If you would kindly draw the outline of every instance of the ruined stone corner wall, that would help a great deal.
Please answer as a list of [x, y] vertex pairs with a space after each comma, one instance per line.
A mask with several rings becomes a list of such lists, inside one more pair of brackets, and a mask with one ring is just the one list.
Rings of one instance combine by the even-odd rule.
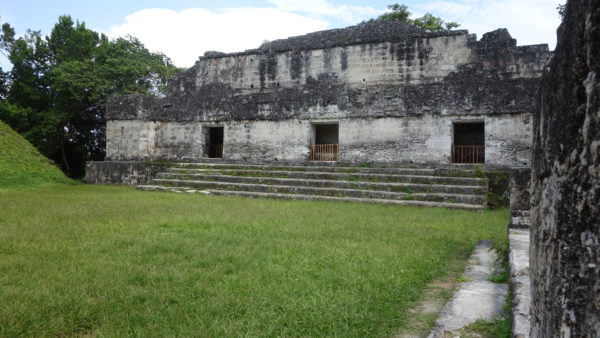
[[566, 15], [558, 31], [558, 39], [556, 51], [542, 80], [538, 103], [538, 110], [534, 116], [534, 130], [532, 180], [531, 188], [532, 194], [531, 255], [530, 259], [532, 280], [531, 337], [600, 337], [600, 57], [600, 0], [569, 0], [566, 5]]
[[114, 97], [110, 97], [107, 101], [106, 113], [105, 117], [107, 121], [116, 120], [148, 120], [155, 119], [161, 112], [161, 100], [155, 97], [138, 94], [133, 94]]

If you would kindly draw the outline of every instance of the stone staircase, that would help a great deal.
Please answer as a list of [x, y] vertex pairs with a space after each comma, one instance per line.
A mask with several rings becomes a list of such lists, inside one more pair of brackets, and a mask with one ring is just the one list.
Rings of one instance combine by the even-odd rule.
[[333, 200], [402, 205], [440, 207], [474, 210], [483, 210], [487, 202], [488, 181], [484, 178], [477, 178], [474, 170], [456, 167], [434, 168], [372, 167], [310, 164], [299, 166], [257, 165], [215, 162], [205, 163], [178, 163], [161, 173], [147, 185], [137, 186], [141, 190], [154, 190], [236, 196], [316, 200]]

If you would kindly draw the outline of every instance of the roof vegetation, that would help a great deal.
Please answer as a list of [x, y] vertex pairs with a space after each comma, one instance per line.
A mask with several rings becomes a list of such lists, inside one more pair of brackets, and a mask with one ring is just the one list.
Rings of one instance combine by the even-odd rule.
[[459, 27], [460, 24], [453, 22], [447, 22], [440, 18], [435, 16], [430, 13], [427, 13], [421, 17], [413, 19], [410, 18], [412, 14], [406, 5], [396, 3], [388, 6], [389, 11], [376, 18], [369, 20], [370, 22], [375, 21], [385, 21], [398, 20], [422, 29], [425, 31], [431, 32], [443, 30], [448, 30]]

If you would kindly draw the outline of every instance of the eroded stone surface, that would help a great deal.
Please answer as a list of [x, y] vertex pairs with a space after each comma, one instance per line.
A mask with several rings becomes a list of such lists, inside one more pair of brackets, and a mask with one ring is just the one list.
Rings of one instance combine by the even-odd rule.
[[87, 163], [86, 170], [85, 182], [91, 184], [114, 184], [133, 185], [146, 184], [156, 177], [158, 173], [164, 171], [171, 164], [163, 162], [134, 162], [124, 161], [120, 162], [116, 161], [102, 161], [94, 162], [92, 161]]
[[532, 320], [531, 337], [596, 337], [600, 335], [600, 80], [600, 0], [571, 0], [567, 2], [565, 19], [558, 30], [558, 41], [555, 53], [542, 80], [539, 101], [539, 108], [534, 117], [534, 131], [532, 181], [531, 271], [532, 293]]
[[530, 283], [529, 260], [529, 253], [530, 235], [529, 230], [513, 229], [509, 229], [509, 241], [510, 249], [509, 253], [510, 279], [513, 300], [512, 317], [513, 321], [512, 326], [513, 337], [520, 338], [529, 337], [530, 325], [530, 312], [531, 296]]
[[170, 160], [197, 160], [206, 155], [208, 127], [224, 126], [224, 159], [229, 160], [252, 160], [258, 162], [305, 161], [315, 137], [314, 123], [336, 123], [339, 129], [339, 160], [349, 162], [452, 163], [453, 122], [483, 122], [485, 126], [485, 155], [487, 164], [498, 166], [530, 165], [531, 122], [535, 91], [544, 66], [550, 54], [546, 45], [518, 46], [505, 29], [487, 33], [479, 41], [466, 31], [423, 32], [399, 22], [375, 22], [342, 29], [325, 31], [271, 42], [258, 49], [230, 54], [211, 52], [200, 58], [195, 65], [171, 81], [168, 96], [160, 100], [133, 95], [109, 99], [107, 110], [107, 160], [165, 159]]
[[510, 175], [510, 219], [509, 228], [528, 228], [530, 225], [530, 193], [529, 189], [531, 177], [531, 172], [530, 168], [512, 168]]

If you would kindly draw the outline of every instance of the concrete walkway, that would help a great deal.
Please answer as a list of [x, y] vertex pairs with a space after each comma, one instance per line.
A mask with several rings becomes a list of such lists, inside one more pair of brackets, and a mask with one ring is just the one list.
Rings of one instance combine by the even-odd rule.
[[469, 260], [469, 264], [466, 269], [464, 275], [469, 281], [461, 283], [458, 289], [454, 294], [452, 299], [443, 307], [435, 326], [428, 337], [432, 338], [454, 336], [453, 332], [465, 327], [479, 319], [491, 320], [501, 315], [506, 295], [508, 291], [508, 284], [493, 283], [488, 280], [494, 272], [494, 268], [497, 257], [494, 251], [490, 250], [492, 246], [491, 241], [480, 241]]
[[509, 253], [510, 275], [510, 281], [513, 292], [513, 307], [512, 311], [513, 321], [513, 337], [518, 338], [522, 338], [529, 337], [530, 323], [529, 311], [531, 300], [529, 265], [529, 256], [530, 234], [528, 229], [523, 230], [519, 229], [510, 229], [509, 233], [510, 255]]

